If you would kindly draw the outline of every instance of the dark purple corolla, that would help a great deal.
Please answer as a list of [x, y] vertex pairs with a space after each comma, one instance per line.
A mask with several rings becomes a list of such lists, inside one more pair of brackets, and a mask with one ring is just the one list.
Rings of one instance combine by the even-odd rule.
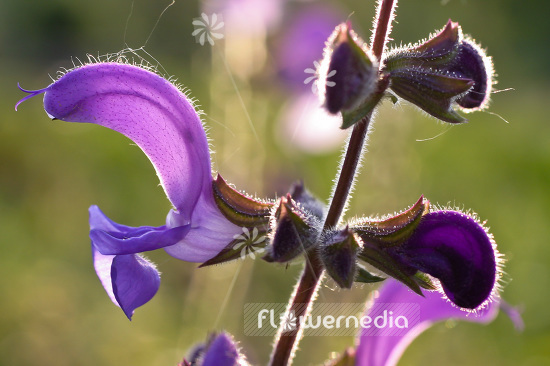
[[[374, 321], [367, 327], [362, 329], [359, 335], [359, 342], [356, 352], [356, 366], [388, 366], [395, 365], [409, 344], [425, 330], [437, 322], [449, 319], [455, 319], [486, 324], [494, 320], [500, 308], [506, 311], [518, 329], [522, 329], [522, 322], [519, 313], [501, 300], [497, 299], [484, 308], [474, 313], [461, 310], [452, 304], [435, 291], [424, 291], [424, 297], [420, 297], [398, 281], [389, 278], [380, 289], [378, 295], [370, 305], [365, 315]], [[381, 320], [376, 323], [377, 317]], [[392, 321], [390, 326], [390, 316]]]
[[247, 362], [245, 357], [240, 353], [236, 343], [230, 335], [224, 332], [211, 335], [209, 341], [205, 344], [201, 344], [195, 347], [190, 356], [178, 365], [180, 366], [244, 366], [249, 365]]
[[138, 253], [164, 248], [168, 254], [182, 260], [193, 262], [204, 262], [219, 253], [242, 230], [222, 216], [215, 203], [212, 191], [212, 179], [208, 141], [199, 116], [193, 105], [182, 91], [162, 77], [141, 67], [119, 63], [97, 63], [82, 66], [68, 72], [48, 87], [37, 91], [25, 91], [32, 94], [17, 103], [44, 92], [44, 108], [50, 117], [63, 121], [91, 123], [103, 126], [123, 134], [139, 146], [149, 158], [156, 171], [162, 186], [174, 208], [168, 214], [165, 225], [158, 227], [131, 227], [118, 224], [110, 220], [95, 205], [90, 208], [90, 233], [94, 265], [98, 276], [113, 302], [121, 308], [130, 319], [134, 309], [149, 301], [158, 289], [160, 281], [159, 273], [152, 264]]
[[352, 230], [358, 234], [364, 244], [358, 257], [399, 280], [420, 294], [423, 287], [432, 289], [439, 286], [424, 275], [427, 274], [438, 280], [442, 291], [458, 307], [473, 310], [483, 308], [491, 299], [496, 292], [501, 274], [500, 256], [492, 236], [473, 216], [455, 210], [438, 210], [430, 212], [428, 201], [421, 197], [416, 204], [402, 213], [382, 221], [366, 220], [353, 226]]
[[475, 309], [489, 299], [495, 288], [499, 274], [498, 261], [498, 252], [490, 234], [470, 216], [457, 211], [435, 211], [425, 215], [421, 220], [413, 235], [403, 245], [390, 249], [392, 254], [408, 265], [422, 272], [427, 273], [439, 280], [446, 295], [452, 302], [462, 308]]

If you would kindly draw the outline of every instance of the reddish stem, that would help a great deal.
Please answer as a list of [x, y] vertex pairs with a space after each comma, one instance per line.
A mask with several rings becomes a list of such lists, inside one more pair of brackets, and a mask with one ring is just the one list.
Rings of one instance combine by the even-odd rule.
[[[293, 319], [297, 319], [296, 329], [286, 333], [280, 328], [270, 362], [270, 366], [285, 366], [291, 364], [301, 336], [302, 331], [300, 319], [305, 319], [311, 308], [325, 270], [316, 251], [312, 251], [307, 254], [304, 270], [293, 295], [287, 314], [293, 312]], [[346, 204], [362, 153], [365, 139], [371, 118], [371, 114], [369, 114], [355, 125], [351, 135], [338, 180], [324, 224], [324, 229], [337, 226]], [[377, 59], [381, 60], [393, 14], [396, 0], [382, 0], [379, 4], [375, 31], [372, 46], [373, 53]]]

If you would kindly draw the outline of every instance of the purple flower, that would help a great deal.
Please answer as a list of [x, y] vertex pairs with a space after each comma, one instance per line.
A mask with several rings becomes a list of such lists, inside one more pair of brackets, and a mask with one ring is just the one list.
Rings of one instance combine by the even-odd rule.
[[[419, 296], [397, 281], [389, 278], [379, 290], [379, 295], [369, 307], [366, 314], [370, 319], [383, 318], [385, 313], [387, 320], [389, 309], [393, 309], [391, 314], [393, 325], [390, 329], [388, 320], [385, 327], [370, 326], [369, 328], [363, 328], [359, 335], [359, 342], [356, 352], [356, 366], [388, 366], [395, 365], [409, 344], [425, 330], [437, 322], [449, 319], [455, 319], [485, 324], [494, 320], [502, 303], [498, 300], [491, 303], [485, 308], [474, 313], [461, 310], [442, 297], [437, 291], [424, 292], [424, 297]], [[512, 309], [508, 312], [517, 328], [522, 328], [521, 319], [517, 311]]]
[[500, 264], [500, 255], [497, 250], [492, 235], [473, 217], [458, 211], [444, 210], [429, 212], [429, 202], [422, 198], [407, 211], [383, 221], [361, 221], [352, 228], [363, 240], [363, 248], [358, 257], [402, 282], [418, 293], [421, 293], [420, 287], [435, 288], [429, 279], [425, 279], [422, 274], [428, 274], [438, 280], [445, 295], [458, 307], [469, 309], [481, 309], [489, 302], [496, 291], [501, 273]]
[[243, 355], [241, 355], [234, 340], [229, 334], [223, 332], [219, 334], [211, 336], [209, 342], [205, 345], [201, 344], [194, 349], [188, 360], [185, 360], [178, 365], [182, 366], [188, 366], [192, 365], [201, 366], [243, 366], [248, 365]]
[[95, 270], [110, 298], [130, 319], [135, 309], [149, 301], [158, 289], [160, 281], [159, 274], [155, 267], [138, 253], [164, 248], [168, 254], [182, 260], [193, 262], [203, 262], [215, 256], [240, 232], [241, 228], [231, 223], [220, 213], [213, 198], [211, 169], [208, 142], [198, 114], [185, 94], [167, 80], [152, 72], [133, 65], [117, 63], [98, 63], [83, 66], [70, 71], [46, 88], [35, 91], [24, 91], [31, 94], [20, 101], [16, 107], [23, 101], [37, 94], [44, 93], [44, 108], [51, 118], [65, 121], [91, 123], [109, 128], [125, 135], [141, 148], [153, 164], [165, 193], [174, 207], [168, 214], [165, 225], [158, 227], [131, 227], [118, 224], [110, 220], [95, 206], [90, 207], [90, 235]]
[[490, 297], [494, 290], [499, 274], [499, 269], [497, 265], [498, 255], [491, 235], [470, 216], [456, 211], [434, 211], [424, 216], [413, 234], [402, 246], [392, 248], [393, 255], [398, 256], [401, 261], [421, 271], [439, 279], [446, 296], [456, 305], [463, 308], [474, 309], [484, 304]]

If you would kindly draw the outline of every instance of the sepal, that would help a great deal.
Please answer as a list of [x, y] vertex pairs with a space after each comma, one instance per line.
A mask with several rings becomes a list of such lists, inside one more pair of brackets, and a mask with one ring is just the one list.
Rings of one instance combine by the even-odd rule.
[[480, 110], [487, 106], [493, 83], [494, 74], [491, 58], [486, 56], [485, 52], [469, 38], [463, 37], [461, 28], [458, 24], [450, 20], [440, 32], [421, 44], [399, 48], [389, 52], [383, 62], [382, 74], [389, 75], [390, 81], [390, 89], [398, 96], [414, 104], [429, 114], [443, 121], [454, 123], [467, 122], [465, 118], [458, 114], [455, 108], [466, 112]]
[[384, 220], [370, 220], [368, 219], [356, 221], [352, 226], [352, 230], [359, 235], [364, 242], [369, 242], [381, 247], [388, 247], [400, 245], [406, 241], [413, 233], [420, 222], [422, 216], [429, 212], [429, 201], [421, 196], [414, 205], [405, 211], [399, 214]]
[[290, 194], [279, 199], [277, 207], [272, 217], [272, 228], [271, 239], [267, 254], [262, 258], [267, 261], [283, 263], [291, 260], [315, 246], [318, 240], [320, 233], [320, 222], [317, 217], [300, 207], [292, 198]]
[[417, 271], [416, 269], [399, 261], [382, 249], [370, 245], [366, 243], [364, 247], [357, 257], [359, 258], [385, 273], [389, 276], [397, 279], [419, 295], [423, 296], [419, 283], [414, 276]]
[[443, 121], [451, 123], [462, 123], [467, 121], [467, 119], [458, 114], [453, 107], [456, 98], [468, 92], [474, 86], [474, 81], [467, 78], [462, 78], [446, 72], [432, 69], [414, 69], [412, 68], [395, 71], [391, 73], [391, 90], [400, 97], [414, 104], [429, 114]]
[[461, 28], [457, 22], [452, 22], [450, 19], [442, 30], [424, 42], [414, 46], [395, 49], [389, 52], [384, 60], [384, 70], [391, 73], [393, 71], [405, 68], [419, 67], [426, 68], [439, 68], [444, 67], [457, 56], [463, 37]]
[[398, 247], [406, 243], [409, 238], [413, 235], [423, 216], [429, 212], [429, 201], [421, 196], [413, 206], [401, 213], [384, 220], [358, 220], [350, 229], [359, 236], [363, 242], [363, 247], [358, 256], [362, 260], [392, 277], [396, 278], [417, 293], [422, 295], [420, 287], [429, 287], [430, 285], [420, 277], [416, 277], [417, 269], [403, 262], [396, 256], [390, 254], [389, 249]]
[[361, 239], [347, 227], [345, 229], [331, 232], [325, 234], [320, 249], [320, 257], [327, 272], [338, 285], [343, 288], [351, 288], [356, 277], [357, 255], [363, 245]]
[[243, 227], [242, 229], [242, 233], [235, 235], [230, 243], [214, 257], [201, 264], [199, 268], [231, 261], [238, 259], [244, 259], [248, 257], [255, 260], [256, 255], [263, 252], [268, 244], [267, 233], [265, 229], [260, 230], [256, 227], [251, 228]]
[[248, 197], [239, 192], [232, 187], [218, 174], [216, 179], [212, 183], [215, 201], [220, 211], [229, 221], [236, 225], [243, 227], [257, 227], [266, 232], [269, 223], [271, 211], [274, 203], [259, 200]]
[[387, 278], [384, 278], [374, 275], [361, 266], [361, 265], [357, 264], [357, 271], [355, 279], [355, 282], [366, 283], [374, 283], [383, 281]]
[[360, 105], [355, 109], [348, 111], [344, 110], [341, 112], [342, 116], [342, 122], [341, 129], [346, 129], [352, 126], [371, 113], [385, 95], [385, 92], [389, 85], [389, 75], [382, 75], [377, 84], [377, 89], [370, 98], [366, 100]]

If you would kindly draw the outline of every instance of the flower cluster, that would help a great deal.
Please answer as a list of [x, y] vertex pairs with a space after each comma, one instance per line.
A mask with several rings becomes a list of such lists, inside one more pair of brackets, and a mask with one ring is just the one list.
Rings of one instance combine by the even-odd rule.
[[469, 37], [464, 36], [458, 23], [449, 20], [444, 28], [423, 42], [405, 47], [396, 48], [386, 53], [379, 68], [366, 43], [350, 29], [350, 23], [343, 23], [335, 29], [325, 48], [320, 80], [326, 80], [328, 73], [338, 70], [330, 82], [336, 82], [336, 87], [326, 84], [321, 95], [324, 105], [330, 113], [342, 112], [343, 120], [342, 128], [348, 128], [372, 111], [384, 95], [393, 98], [399, 97], [412, 103], [434, 117], [445, 122], [456, 123], [468, 121], [455, 110], [470, 112], [486, 108], [494, 81], [494, 73], [491, 58]]
[[[342, 288], [351, 288], [355, 282], [369, 283], [385, 281], [377, 301], [419, 303], [423, 310], [421, 321], [401, 337], [367, 339], [373, 335], [359, 334], [359, 347], [343, 355], [359, 365], [384, 365], [396, 361], [406, 344], [431, 323], [451, 317], [482, 322], [491, 321], [502, 302], [497, 294], [501, 260], [493, 237], [475, 215], [448, 209], [433, 209], [424, 197], [403, 212], [383, 218], [358, 218], [334, 227], [327, 225], [327, 207], [307, 190], [302, 182], [293, 185], [287, 194], [276, 200], [260, 200], [240, 193], [219, 175], [213, 179], [208, 141], [198, 112], [185, 93], [166, 79], [145, 68], [125, 63], [106, 62], [83, 65], [67, 72], [46, 88], [34, 91], [20, 89], [29, 94], [15, 105], [44, 92], [44, 110], [54, 120], [96, 124], [123, 134], [141, 148], [154, 166], [162, 187], [173, 207], [167, 214], [165, 226], [130, 227], [113, 222], [96, 205], [89, 208], [90, 237], [95, 271], [110, 299], [131, 319], [135, 309], [151, 300], [160, 286], [159, 270], [141, 253], [163, 248], [172, 257], [206, 266], [243, 258], [261, 252], [267, 262], [286, 263], [302, 255], [314, 255], [328, 275]], [[327, 42], [321, 69], [323, 105], [331, 114], [342, 113], [344, 129], [367, 117], [385, 96], [405, 99], [441, 121], [456, 123], [466, 121], [456, 110], [470, 111], [486, 108], [491, 90], [493, 73], [490, 60], [470, 38], [464, 37], [458, 24], [450, 21], [443, 29], [424, 42], [390, 51], [378, 60], [347, 22], [339, 25]], [[247, 364], [230, 335], [219, 333], [198, 348], [180, 365], [226, 365]], [[478, 317], [465, 317], [475, 311]]]

